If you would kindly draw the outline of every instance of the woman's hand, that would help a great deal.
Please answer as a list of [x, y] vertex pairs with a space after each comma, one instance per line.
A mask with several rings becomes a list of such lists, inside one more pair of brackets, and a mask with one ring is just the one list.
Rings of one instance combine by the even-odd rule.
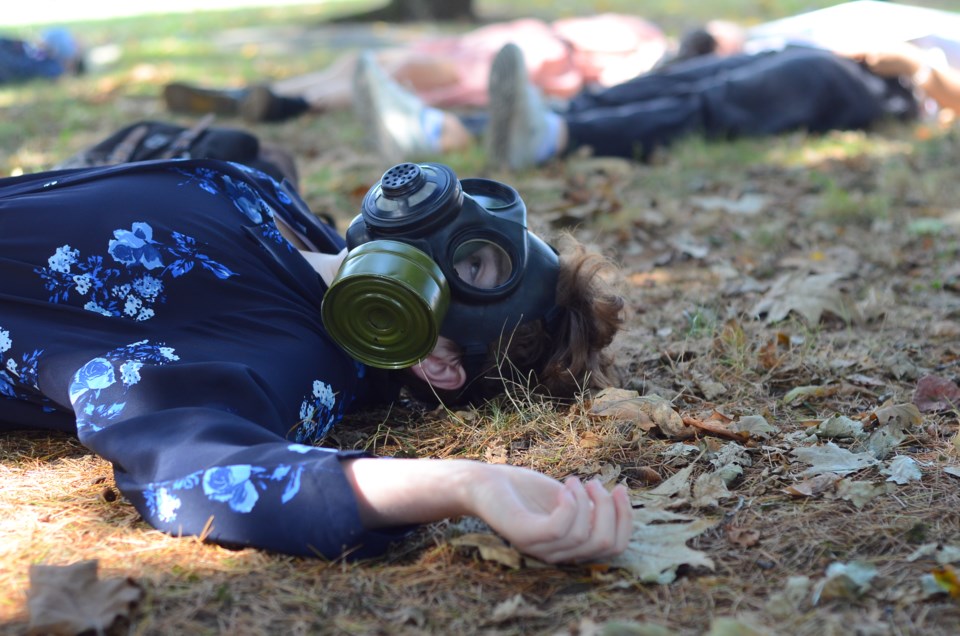
[[621, 484], [608, 492], [598, 480], [592, 480], [584, 484], [574, 476], [561, 483], [540, 473], [519, 467], [484, 465], [485, 469], [470, 489], [471, 500], [469, 506], [475, 515], [481, 518], [520, 551], [550, 563], [593, 560], [616, 556], [626, 549], [632, 534], [633, 516], [626, 488]]
[[479, 517], [522, 552], [551, 563], [585, 561], [611, 557], [624, 552], [632, 535], [633, 515], [626, 488], [621, 485], [608, 492], [596, 479], [585, 484], [575, 477], [563, 483], [526, 468], [461, 460], [355, 459], [344, 462], [344, 471], [357, 496], [361, 519], [368, 528], [421, 523], [467, 514]]

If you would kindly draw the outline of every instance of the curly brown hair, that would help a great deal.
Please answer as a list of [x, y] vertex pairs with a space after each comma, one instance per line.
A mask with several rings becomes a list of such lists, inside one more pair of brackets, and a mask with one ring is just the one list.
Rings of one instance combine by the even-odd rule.
[[486, 397], [503, 392], [505, 383], [518, 382], [536, 392], [555, 397], [570, 397], [589, 389], [599, 389], [616, 384], [620, 379], [612, 356], [607, 349], [624, 322], [624, 298], [616, 292], [617, 268], [599, 253], [587, 249], [572, 236], [565, 234], [555, 243], [561, 256], [556, 299], [559, 316], [550, 321], [550, 329], [542, 319], [523, 324], [490, 345], [484, 371], [472, 379], [463, 395], [471, 397]]

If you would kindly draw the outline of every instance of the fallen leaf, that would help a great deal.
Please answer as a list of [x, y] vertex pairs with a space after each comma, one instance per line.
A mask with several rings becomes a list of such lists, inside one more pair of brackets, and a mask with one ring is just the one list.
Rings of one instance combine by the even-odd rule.
[[686, 523], [659, 524], [649, 525], [635, 523], [631, 541], [625, 552], [614, 559], [611, 564], [627, 570], [636, 576], [640, 582], [666, 584], [675, 580], [677, 568], [683, 565], [713, 569], [714, 563], [705, 553], [685, 546], [688, 540], [715, 526], [719, 520], [703, 518]]
[[613, 419], [619, 421], [630, 422], [647, 432], [656, 426], [667, 437], [682, 439], [691, 437], [696, 433], [684, 425], [680, 416], [669, 401], [657, 395], [649, 395], [641, 396], [635, 391], [616, 388], [608, 388], [598, 393], [590, 405], [589, 414], [592, 416]]
[[731, 464], [737, 464], [745, 466], [752, 466], [752, 460], [746, 448], [733, 441], [723, 443], [721, 448], [716, 451], [710, 462], [715, 468], [720, 469]]
[[404, 606], [388, 612], [383, 613], [383, 617], [393, 623], [401, 626], [408, 625], [412, 625], [418, 628], [423, 628], [427, 619], [425, 612], [420, 608], [408, 606]]
[[694, 237], [689, 232], [681, 232], [677, 234], [671, 234], [667, 241], [672, 248], [678, 252], [694, 259], [704, 259], [710, 252], [710, 248], [701, 241]]
[[586, 431], [581, 434], [579, 441], [581, 448], [588, 449], [600, 447], [602, 441], [599, 435], [598, 435], [592, 431]]
[[685, 457], [685, 456], [698, 454], [702, 451], [698, 447], [689, 443], [677, 442], [667, 447], [662, 453], [664, 457]]
[[766, 440], [776, 433], [777, 429], [769, 424], [765, 418], [759, 415], [751, 415], [741, 417], [730, 425], [730, 430], [736, 433], [744, 433], [752, 438]]
[[850, 382], [857, 385], [879, 387], [886, 386], [887, 383], [876, 378], [862, 374], [856, 373], [847, 376], [846, 379]]
[[834, 490], [836, 484], [840, 477], [832, 473], [824, 473], [789, 486], [783, 489], [784, 492], [792, 496], [803, 497], [815, 497], [825, 492]]
[[619, 478], [623, 468], [619, 464], [604, 463], [597, 474], [597, 477], [605, 487], [612, 487]]
[[960, 561], [960, 546], [946, 545], [942, 545], [938, 543], [928, 543], [920, 547], [907, 557], [907, 562], [914, 562], [924, 557], [933, 556], [938, 564], [943, 565], [951, 564]]
[[922, 417], [918, 408], [915, 404], [908, 403], [900, 404], [884, 405], [874, 411], [872, 416], [875, 417], [880, 426], [888, 426], [895, 427], [901, 430], [906, 430], [913, 427], [918, 426], [922, 423]]
[[931, 573], [934, 579], [940, 588], [947, 593], [953, 598], [960, 598], [960, 580], [955, 569], [948, 565], [945, 565], [932, 571]]
[[834, 245], [822, 250], [817, 250], [813, 252], [805, 252], [787, 256], [779, 261], [780, 267], [791, 268], [817, 274], [842, 274], [846, 276], [860, 272], [862, 260], [860, 254], [856, 249], [842, 245]]
[[843, 415], [837, 414], [821, 422], [813, 431], [819, 438], [848, 439], [853, 439], [865, 436], [862, 422], [857, 421]]
[[886, 357], [883, 362], [892, 375], [897, 379], [911, 379], [915, 378], [919, 375], [920, 371], [919, 367], [913, 362], [907, 354], [902, 351], [897, 351]]
[[931, 337], [936, 338], [944, 338], [955, 339], [960, 336], [960, 325], [956, 321], [944, 320], [940, 320], [931, 324], [927, 330], [927, 334]]
[[522, 562], [522, 556], [518, 551], [507, 545], [505, 541], [495, 535], [483, 533], [471, 533], [450, 539], [450, 544], [455, 547], [461, 547], [476, 548], [482, 560], [493, 561], [514, 569], [520, 569]]
[[688, 200], [693, 206], [706, 211], [721, 211], [735, 215], [750, 216], [755, 216], [761, 213], [770, 203], [770, 197], [759, 193], [746, 193], [736, 199], [716, 196], [706, 196], [692, 197]]
[[878, 460], [869, 453], [861, 453], [855, 454], [830, 442], [820, 446], [796, 448], [790, 453], [800, 460], [812, 466], [804, 471], [803, 475], [815, 475], [825, 473], [833, 473], [844, 474], [857, 471], [876, 464]]
[[773, 617], [784, 619], [796, 615], [804, 602], [808, 598], [812, 583], [808, 576], [789, 576], [783, 590], [773, 593], [766, 604], [765, 608]]
[[793, 272], [783, 276], [773, 283], [770, 289], [753, 308], [751, 312], [757, 318], [764, 317], [768, 324], [778, 322], [784, 319], [792, 312], [798, 313], [811, 325], [817, 325], [824, 313], [830, 313], [847, 322], [860, 322], [860, 316], [857, 309], [835, 285], [845, 274], [835, 272], [809, 275], [804, 272]]
[[[685, 503], [691, 487], [690, 478], [696, 464], [690, 464], [673, 475], [649, 491], [635, 493], [635, 503], [657, 508], [679, 505]], [[678, 500], [672, 499], [677, 495], [685, 495]]]
[[837, 483], [836, 492], [836, 497], [851, 502], [858, 510], [884, 492], [883, 487], [874, 484], [868, 481], [854, 481], [843, 479]]
[[927, 375], [919, 380], [912, 399], [913, 404], [922, 412], [936, 412], [950, 409], [960, 405], [960, 389], [955, 382], [935, 375]]
[[889, 466], [881, 469], [881, 474], [888, 475], [887, 480], [902, 485], [912, 481], [916, 481], [922, 479], [922, 473], [916, 461], [909, 457], [901, 455], [896, 457], [890, 462]]
[[520, 618], [533, 618], [540, 617], [544, 615], [542, 611], [528, 604], [521, 594], [518, 594], [497, 604], [492, 610], [491, 617], [492, 622], [496, 623], [500, 623]]
[[131, 578], [98, 579], [98, 560], [88, 560], [65, 566], [41, 565], [32, 565], [29, 571], [30, 589], [28, 595], [28, 605], [31, 633], [58, 634], [78, 634], [84, 632], [105, 633], [118, 618], [129, 617], [133, 607], [142, 599], [143, 591]]
[[508, 451], [502, 444], [496, 444], [487, 447], [484, 451], [484, 460], [490, 464], [506, 464], [508, 461]]
[[677, 633], [665, 627], [652, 623], [639, 623], [634, 621], [614, 620], [599, 624], [588, 618], [582, 618], [573, 633], [583, 636], [676, 636]]
[[714, 380], [703, 374], [696, 374], [694, 380], [706, 400], [711, 402], [724, 395], [729, 392], [726, 386], [719, 382]]
[[821, 600], [843, 599], [848, 600], [857, 598], [867, 591], [871, 580], [877, 575], [876, 567], [870, 564], [855, 561], [848, 564], [839, 562], [832, 563], [827, 568], [825, 578], [816, 585], [813, 592], [812, 603], [817, 606]]
[[697, 508], [714, 507], [718, 506], [720, 500], [729, 498], [732, 496], [727, 488], [726, 483], [722, 476], [716, 473], [702, 473], [694, 483], [692, 489], [692, 494], [691, 505]]
[[758, 530], [739, 527], [730, 527], [727, 532], [727, 537], [730, 542], [740, 547], [746, 548], [756, 546], [759, 542], [760, 538], [760, 534]]
[[796, 387], [787, 392], [783, 398], [784, 404], [791, 404], [799, 399], [827, 397], [833, 395], [839, 391], [841, 386], [837, 384], [820, 386], [818, 385], [813, 385]]
[[879, 428], [873, 432], [865, 442], [865, 446], [874, 457], [879, 460], [883, 460], [887, 457], [903, 442], [906, 437], [905, 433], [898, 427], [893, 426]]
[[773, 633], [761, 627], [755, 625], [741, 618], [723, 617], [719, 617], [712, 620], [707, 636], [773, 636]]

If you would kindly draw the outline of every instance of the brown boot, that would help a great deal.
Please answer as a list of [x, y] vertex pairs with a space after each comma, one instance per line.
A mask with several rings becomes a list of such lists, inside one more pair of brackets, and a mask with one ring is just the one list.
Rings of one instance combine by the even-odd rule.
[[239, 115], [242, 99], [250, 93], [250, 89], [242, 89], [222, 90], [201, 88], [183, 83], [172, 83], [165, 86], [163, 90], [163, 97], [167, 107], [172, 112], [190, 114], [199, 114], [214, 113], [222, 116], [233, 117]]
[[301, 97], [288, 97], [275, 94], [267, 86], [259, 85], [251, 87], [240, 101], [239, 108], [240, 115], [248, 122], [279, 122], [296, 117], [309, 110], [309, 104]]

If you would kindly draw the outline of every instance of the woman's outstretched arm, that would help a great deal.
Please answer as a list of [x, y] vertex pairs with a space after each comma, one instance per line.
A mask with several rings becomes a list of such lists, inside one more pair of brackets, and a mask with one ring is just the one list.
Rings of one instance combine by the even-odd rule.
[[596, 480], [585, 483], [573, 477], [562, 483], [543, 474], [520, 467], [487, 464], [466, 460], [394, 459], [362, 458], [344, 461], [344, 471], [357, 496], [361, 519], [368, 529], [429, 522], [453, 516], [472, 515], [481, 518], [519, 550], [547, 562], [582, 561], [614, 556], [626, 550], [632, 531], [632, 511], [626, 489], [622, 484], [609, 492]]
[[885, 77], [894, 77], [899, 76], [912, 78], [918, 89], [935, 101], [940, 107], [960, 111], [960, 70], [946, 65], [930, 65], [927, 60], [923, 51], [915, 46], [906, 43], [886, 47], [882, 49], [866, 51], [860, 50], [840, 50], [839, 53], [863, 63], [876, 74]]

